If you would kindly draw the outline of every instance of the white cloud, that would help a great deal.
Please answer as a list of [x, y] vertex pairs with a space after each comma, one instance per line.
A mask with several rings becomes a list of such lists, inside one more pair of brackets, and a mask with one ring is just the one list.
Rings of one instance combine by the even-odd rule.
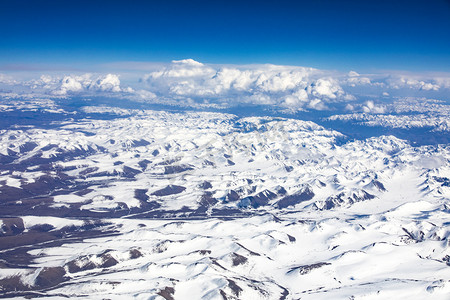
[[100, 77], [89, 87], [91, 88], [98, 89], [102, 91], [106, 91], [119, 92], [121, 91], [120, 84], [119, 76], [117, 75], [111, 74], [107, 74], [104, 78]]
[[346, 83], [351, 86], [353, 87], [363, 85], [370, 85], [372, 84], [371, 80], [367, 77], [351, 77], [347, 79]]
[[371, 100], [367, 101], [363, 102], [365, 103], [355, 103], [351, 104], [349, 103], [343, 108], [347, 111], [356, 112], [361, 112], [369, 114], [383, 114], [387, 112], [387, 108], [386, 105], [380, 104], [376, 104], [374, 101]]
[[[127, 70], [119, 74], [110, 68], [111, 73], [62, 74], [57, 72], [39, 75], [36, 79], [19, 79], [9, 74], [0, 74], [0, 88], [3, 93], [15, 93], [32, 97], [69, 97], [73, 95], [112, 95], [138, 101], [146, 101], [161, 104], [202, 107], [227, 107], [243, 104], [268, 105], [292, 111], [301, 110], [311, 110], [338, 109], [346, 105], [346, 110], [359, 112], [376, 113], [386, 113], [388, 102], [395, 97], [399, 97], [404, 90], [420, 91], [421, 95], [427, 97], [428, 93], [446, 93], [450, 87], [450, 75], [445, 73], [435, 74], [396, 73], [386, 74], [364, 74], [353, 71], [346, 73], [323, 71], [317, 69], [291, 66], [266, 65], [214, 65], [206, 64], [190, 59], [175, 60], [168, 64], [153, 64], [149, 67], [134, 66], [133, 70]], [[366, 100], [375, 97], [384, 100], [384, 105]]]
[[324, 110], [328, 109], [328, 108], [325, 103], [321, 100], [316, 98], [316, 99], [311, 100], [308, 104], [308, 107], [317, 110]]
[[435, 83], [441, 87], [445, 88], [450, 89], [450, 75], [447, 77], [443, 77], [439, 76], [435, 78], [434, 79]]
[[352, 96], [345, 93], [338, 81], [330, 77], [323, 77], [323, 72], [310, 68], [268, 65], [250, 66], [209, 66], [190, 59], [188, 60], [176, 61], [161, 70], [150, 73], [144, 76], [142, 81], [146, 83], [148, 90], [160, 97], [167, 98], [175, 97], [180, 100], [203, 101], [207, 100], [211, 103], [223, 103], [226, 98], [227, 105], [233, 105], [237, 103], [267, 104], [296, 109], [308, 108], [313, 109], [326, 109], [326, 102], [345, 101], [354, 100]]
[[191, 77], [204, 76], [211, 75], [215, 73], [214, 69], [210, 68], [199, 62], [195, 61], [191, 59], [186, 59], [184, 60], [176, 60], [172, 61], [172, 65], [169, 67], [162, 70], [150, 73], [146, 79], [151, 78], [155, 79], [160, 78], [176, 78]]
[[59, 91], [61, 91], [62, 94], [73, 91], [74, 92], [83, 90], [83, 86], [80, 81], [82, 81], [78, 78], [77, 78], [69, 76], [65, 76], [62, 80], [61, 85]]
[[365, 105], [362, 106], [362, 111], [366, 113], [382, 114], [385, 113], [386, 109], [386, 107], [382, 105], [374, 105], [376, 104], [372, 101], [367, 101], [366, 100]]
[[2, 74], [0, 72], [0, 84], [4, 84], [9, 85], [17, 84], [17, 81], [14, 80], [13, 77], [9, 76], [10, 75]]
[[435, 80], [427, 80], [427, 81], [419, 79], [413, 77], [399, 76], [396, 76], [392, 77], [387, 80], [389, 87], [393, 89], [408, 88], [419, 90], [429, 91], [432, 90], [437, 91], [440, 89], [440, 85], [437, 84], [433, 82]]
[[350, 111], [354, 111], [355, 110], [355, 106], [351, 104], [347, 104], [345, 107], [345, 110]]
[[156, 96], [154, 93], [153, 93], [149, 91], [145, 90], [139, 90], [135, 92], [137, 93], [135, 94], [139, 95], [142, 100], [147, 101], [151, 100], [157, 97]]
[[314, 82], [311, 86], [310, 90], [312, 95], [317, 96], [324, 96], [328, 98], [333, 99], [338, 98], [336, 97], [341, 96], [345, 93], [344, 92], [337, 82], [337, 81], [331, 78], [325, 79], [321, 78]]
[[[96, 77], [91, 74], [87, 73], [82, 75], [72, 75], [64, 76], [60, 81], [56, 81], [56, 86], [49, 86], [49, 83], [54, 82], [50, 77], [41, 77], [42, 82], [45, 83], [44, 88], [52, 89], [52, 93], [56, 95], [65, 95], [69, 93], [73, 93], [86, 92], [90, 91], [93, 92], [112, 92], [116, 93], [121, 92], [119, 76], [114, 74], [109, 74], [97, 76]], [[133, 90], [126, 89], [126, 91], [131, 91]]]
[[407, 79], [403, 78], [400, 80], [408, 86], [419, 89], [426, 90], [439, 90], [439, 85], [434, 84], [430, 82], [425, 82], [420, 80], [412, 79]]
[[362, 76], [358, 73], [354, 71], [350, 71], [347, 75], [347, 76], [343, 81], [344, 84], [347, 84], [352, 87], [363, 85], [371, 85], [372, 83], [370, 79], [370, 78]]

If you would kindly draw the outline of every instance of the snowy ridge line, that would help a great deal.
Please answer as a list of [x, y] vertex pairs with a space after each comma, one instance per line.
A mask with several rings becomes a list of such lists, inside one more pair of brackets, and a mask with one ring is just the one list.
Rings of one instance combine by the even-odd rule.
[[360, 124], [371, 126], [377, 126], [397, 128], [403, 128], [407, 129], [414, 128], [430, 127], [434, 131], [450, 131], [450, 122], [448, 114], [443, 116], [439, 115], [435, 116], [423, 114], [409, 115], [377, 115], [362, 113], [352, 113], [354, 114], [335, 115], [327, 118], [327, 120], [332, 121], [340, 120], [343, 121], [356, 121]]
[[[414, 174], [424, 182], [435, 168], [440, 171], [442, 179], [448, 177], [449, 148], [444, 146], [426, 147], [413, 147], [394, 137], [381, 137], [335, 145], [336, 139], [343, 137], [340, 133], [326, 129], [312, 122], [281, 118], [263, 117], [238, 118], [234, 115], [215, 113], [177, 113], [142, 111], [125, 111], [131, 117], [108, 120], [87, 120], [65, 124], [58, 129], [9, 130], [3, 133], [0, 140], [2, 158], [5, 162], [3, 190], [4, 196], [13, 193], [36, 197], [35, 186], [49, 180], [60, 189], [69, 184], [77, 189], [52, 195], [54, 187], [49, 186], [46, 195], [51, 197], [50, 207], [55, 210], [77, 207], [83, 212], [134, 214], [143, 212], [131, 209], [145, 209], [147, 205], [178, 214], [197, 217], [203, 214], [209, 215], [225, 209], [239, 211], [258, 209], [328, 209], [386, 197], [396, 193], [387, 186], [388, 182], [400, 178], [399, 171]], [[449, 195], [445, 185], [432, 190], [429, 195]], [[112, 112], [116, 109], [91, 108], [90, 111]], [[419, 187], [412, 188], [420, 194]]]

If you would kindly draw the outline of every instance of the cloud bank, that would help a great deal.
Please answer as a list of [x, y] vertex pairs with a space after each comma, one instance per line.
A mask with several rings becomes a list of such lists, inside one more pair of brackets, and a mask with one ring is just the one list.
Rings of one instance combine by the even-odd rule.
[[43, 75], [37, 80], [29, 82], [30, 87], [34, 90], [43, 90], [55, 95], [65, 95], [85, 93], [90, 92], [95, 93], [108, 92], [117, 93], [122, 92], [122, 88], [120, 86], [120, 82], [119, 75], [114, 74], [98, 75], [97, 76], [89, 73], [79, 75], [66, 75], [62, 77], [57, 76]]
[[342, 88], [337, 80], [316, 69], [310, 68], [269, 65], [247, 66], [209, 66], [190, 59], [173, 62], [162, 70], [145, 74], [141, 79], [148, 89], [160, 97], [184, 99], [192, 99], [198, 102], [209, 103], [209, 102], [229, 105], [244, 104], [269, 105], [295, 109], [311, 108], [316, 109], [325, 109], [330, 102], [345, 101], [352, 99]]
[[269, 65], [217, 65], [205, 64], [191, 59], [175, 60], [168, 64], [160, 64], [150, 72], [145, 73], [145, 68], [135, 71], [132, 77], [129, 72], [87, 73], [66, 74], [62, 73], [41, 74], [35, 79], [22, 80], [12, 74], [0, 74], [0, 94], [2, 98], [12, 97], [27, 98], [56, 98], [78, 96], [102, 96], [124, 98], [130, 100], [191, 107], [213, 107], [226, 108], [242, 105], [261, 105], [276, 109], [288, 111], [329, 110], [343, 109], [347, 111], [374, 114], [388, 113], [390, 108], [387, 101], [412, 93], [423, 96], [435, 93], [447, 94], [450, 90], [450, 74], [431, 75], [394, 73], [378, 74], [360, 74], [354, 70], [347, 73], [327, 71], [304, 67]]

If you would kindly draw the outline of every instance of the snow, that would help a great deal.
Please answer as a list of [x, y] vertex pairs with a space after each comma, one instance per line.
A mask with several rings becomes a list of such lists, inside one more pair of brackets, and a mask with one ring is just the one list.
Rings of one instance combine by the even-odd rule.
[[[178, 210], [184, 206], [195, 207], [202, 193], [196, 186], [207, 180], [213, 185], [215, 198], [225, 197], [231, 190], [238, 191], [241, 199], [254, 195], [267, 189], [273, 192], [281, 185], [291, 195], [308, 185], [316, 196], [312, 201], [301, 203], [286, 210], [306, 208], [313, 204], [323, 210], [330, 197], [341, 195], [341, 200], [335, 205], [346, 206], [352, 204], [345, 199], [354, 195], [363, 198], [365, 191], [376, 197], [370, 202], [377, 206], [385, 202], [392, 206], [403, 201], [409, 201], [421, 194], [419, 185], [426, 179], [426, 172], [448, 168], [449, 148], [444, 146], [431, 156], [427, 147], [413, 147], [401, 140], [391, 137], [383, 136], [362, 141], [353, 141], [340, 146], [334, 145], [336, 138], [343, 137], [340, 133], [326, 129], [312, 122], [289, 119], [262, 117], [238, 118], [232, 115], [213, 113], [173, 113], [119, 109], [119, 113], [130, 117], [110, 120], [89, 120], [67, 124], [58, 129], [30, 129], [26, 131], [6, 131], [0, 140], [4, 148], [18, 151], [26, 142], [39, 145], [30, 152], [23, 154], [17, 161], [24, 161], [38, 155], [50, 158], [62, 152], [88, 151], [89, 155], [82, 155], [66, 162], [56, 162], [60, 167], [71, 168], [66, 173], [84, 182], [109, 179], [110, 183], [82, 196], [72, 194], [55, 196], [53, 202], [63, 204], [80, 203], [82, 209], [94, 210], [111, 209], [124, 202], [128, 207], [140, 207], [139, 201], [129, 196], [136, 189], [148, 189], [151, 200], [160, 201], [160, 197], [151, 194], [170, 185], [186, 187], [184, 192], [169, 196], [171, 201], [161, 200], [162, 207], [169, 210]], [[25, 172], [16, 173], [16, 178], [26, 178], [30, 183], [44, 174], [40, 171], [29, 169]], [[127, 169], [137, 172], [133, 181], [118, 180]], [[388, 188], [386, 193], [369, 183], [376, 179]], [[6, 176], [7, 184], [20, 187], [20, 180]], [[117, 111], [113, 108], [89, 108], [90, 112]], [[218, 207], [229, 207], [237, 204], [219, 203]], [[58, 147], [40, 151], [51, 143]], [[175, 170], [173, 174], [166, 173], [169, 167]], [[139, 163], [147, 160], [145, 170]], [[355, 209], [360, 206], [373, 204], [355, 204]], [[15, 140], [8, 139], [12, 135], [16, 136]], [[279, 197], [268, 204], [274, 204]], [[93, 177], [89, 174], [100, 174]], [[160, 153], [154, 156], [156, 150]], [[248, 180], [253, 182], [250, 186]]]
[[[59, 190], [51, 196], [51, 205], [84, 212], [99, 213], [123, 209], [129, 213], [144, 203], [136, 198], [136, 190], [144, 191], [141, 196], [159, 204], [160, 219], [146, 219], [139, 214], [125, 213], [122, 218], [103, 219], [108, 223], [95, 229], [100, 234], [82, 238], [64, 237], [61, 245], [43, 243], [26, 250], [33, 257], [28, 270], [21, 268], [0, 269], [0, 279], [16, 274], [31, 285], [44, 267], [63, 267], [70, 282], [42, 291], [46, 297], [117, 298], [159, 299], [162, 290], [172, 291], [174, 299], [223, 299], [224, 294], [230, 299], [280, 299], [285, 292], [286, 299], [411, 298], [449, 299], [450, 293], [449, 242], [448, 204], [450, 190], [446, 185], [450, 172], [450, 147], [445, 145], [415, 147], [393, 136], [382, 136], [336, 144], [336, 140], [344, 138], [342, 134], [309, 121], [272, 117], [240, 117], [230, 114], [199, 112], [178, 113], [109, 107], [85, 107], [85, 113], [113, 113], [122, 117], [103, 120], [93, 118], [77, 121], [67, 121], [51, 128], [4, 129], [0, 135], [1, 153], [16, 152], [14, 163], [31, 166], [0, 174], [1, 185], [20, 187], [45, 177], [68, 176], [72, 187], [92, 184], [92, 188], [81, 193], [70, 190]], [[82, 226], [86, 223], [79, 219], [27, 215], [23, 218], [26, 234], [36, 225], [50, 224], [56, 230], [73, 225]], [[200, 207], [201, 197], [208, 191], [218, 202], [207, 209], [205, 215], [190, 217], [183, 209]], [[314, 195], [279, 210], [276, 205], [282, 197], [296, 195], [309, 189]], [[257, 208], [243, 207], [241, 200], [269, 194], [276, 195]], [[78, 272], [69, 272], [69, 263], [74, 261], [79, 264], [85, 260], [96, 265]], [[241, 209], [242, 214], [211, 217], [212, 209]], [[46, 168], [33, 168], [33, 158], [57, 158]], [[189, 70], [208, 67], [191, 61], [173, 63]], [[260, 79], [273, 89], [290, 88], [274, 80]], [[316, 93], [329, 94], [331, 86], [323, 82]], [[117, 262], [109, 266], [101, 266], [106, 253]], [[155, 193], [169, 187], [183, 187], [166, 195]], [[26, 143], [36, 143], [36, 147], [28, 151], [23, 150]], [[129, 252], [138, 249], [142, 256], [133, 258]], [[205, 189], [200, 188], [205, 181], [211, 185]], [[232, 200], [231, 190], [240, 198]], [[279, 194], [282, 186], [286, 195]], [[107, 81], [116, 82], [111, 76]]]
[[[302, 297], [313, 299], [328, 297], [361, 297], [369, 295], [380, 297], [386, 295], [411, 296], [412, 291], [426, 298], [445, 299], [450, 292], [448, 280], [450, 269], [437, 259], [449, 251], [441, 242], [427, 238], [418, 243], [407, 242], [405, 233], [401, 228], [409, 225], [397, 218], [390, 227], [378, 226], [388, 223], [381, 218], [362, 218], [350, 219], [340, 218], [342, 211], [329, 218], [304, 212], [278, 216], [282, 219], [275, 222], [269, 214], [249, 218], [224, 221], [216, 219], [193, 221], [166, 221], [117, 219], [112, 221], [122, 233], [113, 239], [105, 238], [96, 238], [68, 245], [63, 248], [54, 247], [39, 252], [43, 258], [37, 266], [48, 264], [53, 258], [61, 263], [83, 255], [95, 255], [112, 248], [112, 255], [119, 260], [119, 264], [111, 268], [113, 272], [104, 273], [94, 270], [72, 275], [74, 279], [89, 276], [90, 280], [78, 283], [75, 291], [71, 285], [58, 287], [49, 294], [63, 294], [69, 296], [82, 293], [97, 297], [120, 297], [132, 294], [139, 298], [148, 293], [154, 295], [165, 286], [174, 286], [176, 298], [193, 297], [197, 299], [220, 299], [220, 289], [225, 289], [231, 278], [242, 290], [240, 296], [258, 299], [280, 297], [283, 287], [289, 291], [288, 299]], [[311, 265], [320, 262], [330, 263], [303, 273], [289, 270], [297, 266]], [[133, 261], [124, 253], [131, 247], [137, 247], [145, 255]], [[244, 264], [233, 265], [233, 252], [248, 259]], [[108, 281], [117, 282], [115, 288], [108, 288]], [[386, 212], [379, 215], [394, 218], [392, 214]], [[288, 234], [296, 239], [293, 243], [287, 238]], [[210, 250], [205, 254], [200, 254], [197, 250]], [[419, 221], [424, 214], [414, 214]], [[103, 288], [98, 288], [101, 282], [107, 285]], [[404, 208], [402, 214], [411, 215]], [[420, 209], [430, 208], [421, 204]], [[432, 215], [426, 222], [433, 222]], [[157, 280], [161, 285], [151, 284]]]
[[63, 218], [53, 217], [45, 216], [47, 217], [33, 216], [23, 216], [25, 217], [20, 217], [23, 219], [25, 228], [28, 229], [36, 225], [46, 224], [50, 224], [51, 225], [56, 229], [60, 229], [67, 226], [79, 226], [83, 225], [84, 221], [75, 219]]

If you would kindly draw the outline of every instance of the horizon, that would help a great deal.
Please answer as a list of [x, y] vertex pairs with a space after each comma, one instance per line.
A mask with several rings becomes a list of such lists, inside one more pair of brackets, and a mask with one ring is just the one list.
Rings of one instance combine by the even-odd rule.
[[169, 65], [175, 61], [179, 61], [192, 59], [205, 65], [221, 67], [247, 67], [270, 66], [309, 68], [322, 71], [341, 73], [347, 73], [353, 71], [363, 74], [379, 75], [384, 74], [436, 76], [443, 76], [450, 77], [450, 70], [428, 70], [392, 68], [381, 68], [372, 67], [368, 68], [348, 67], [343, 68], [321, 67], [306, 64], [284, 63], [274, 63], [269, 61], [258, 63], [240, 63], [212, 62], [198, 59], [194, 57], [176, 57], [172, 59], [160, 60], [114, 60], [95, 63], [87, 61], [71, 62], [8, 62], [0, 63], [0, 72], [6, 74], [10, 73], [31, 72], [61, 72], [66, 74], [77, 73], [96, 73], [129, 71], [144, 72], [151, 71]]

